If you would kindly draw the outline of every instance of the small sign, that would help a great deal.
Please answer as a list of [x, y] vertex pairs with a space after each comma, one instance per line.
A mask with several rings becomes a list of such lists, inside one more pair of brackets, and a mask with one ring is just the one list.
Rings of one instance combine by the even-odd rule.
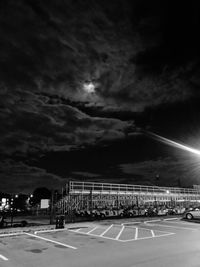
[[40, 206], [41, 209], [44, 209], [49, 208], [49, 204], [50, 200], [48, 199], [41, 199]]

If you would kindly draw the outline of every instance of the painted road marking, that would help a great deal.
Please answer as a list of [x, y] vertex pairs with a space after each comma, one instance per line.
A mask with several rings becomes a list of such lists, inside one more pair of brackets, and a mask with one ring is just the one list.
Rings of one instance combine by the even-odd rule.
[[191, 230], [196, 231], [200, 229], [195, 228], [191, 228], [181, 227], [170, 225], [163, 224], [159, 224], [155, 223], [157, 224], [152, 224], [148, 223], [148, 225], [146, 222], [146, 225], [151, 226], [157, 226], [169, 228], [180, 229], [187, 230]]
[[9, 261], [7, 260], [9, 259], [4, 256], [0, 254], [0, 259], [4, 260], [5, 261]]
[[125, 227], [124, 225], [123, 225], [119, 233], [116, 237], [116, 238], [114, 239], [119, 240], [119, 238], [121, 235]]
[[[119, 231], [116, 237], [113, 232], [113, 237], [105, 236], [105, 235], [113, 226], [113, 224], [106, 228], [103, 233], [99, 234], [95, 234], [94, 231], [97, 230], [102, 230], [102, 226], [97, 226], [88, 232], [81, 231], [81, 228], [78, 232], [80, 234], [92, 236], [99, 237], [115, 241], [127, 242], [132, 241], [144, 239], [154, 238], [171, 235], [176, 233], [157, 230], [151, 230], [153, 229], [131, 226], [127, 226], [121, 225], [121, 228], [119, 228]], [[130, 228], [135, 230], [134, 234], [134, 238], [131, 239], [126, 239], [128, 238], [129, 238], [130, 234], [128, 231]], [[77, 233], [77, 231], [78, 230], [68, 230], [75, 233]], [[127, 236], [127, 238], [125, 239], [124, 240], [123, 235]], [[144, 234], [145, 232], [147, 236], [143, 236]]]
[[135, 228], [135, 240], [139, 239], [138, 238], [138, 228]]
[[151, 230], [152, 237], [155, 237], [155, 234], [153, 230]]
[[[95, 227], [85, 234], [90, 234], [92, 232], [99, 227], [97, 226]], [[80, 230], [80, 229], [79, 228], [79, 230]]]
[[[135, 234], [135, 238], [131, 240], [134, 240], [143, 239], [143, 237], [141, 238], [139, 237], [138, 239], [138, 237], [140, 233], [140, 229], [142, 230], [146, 230], [150, 231], [152, 236], [149, 238], [156, 237], [157, 237], [174, 234], [176, 233], [168, 232], [164, 231], [155, 229], [153, 230], [148, 228], [140, 227], [139, 228], [134, 226], [130, 227], [132, 226], [126, 226], [126, 228], [132, 228], [136, 230]], [[145, 225], [153, 226], [153, 224], [147, 224]], [[161, 234], [156, 234], [158, 233], [163, 233]]]
[[74, 231], [74, 232], [78, 232], [82, 229], [80, 228], [75, 230]]
[[143, 222], [141, 221], [135, 221], [137, 222], [124, 223], [120, 224], [123, 225], [128, 225], [137, 224], [141, 224]]
[[119, 240], [117, 241], [123, 242], [127, 242], [136, 241], [148, 239], [156, 238], [168, 236], [176, 234], [174, 233], [165, 233], [167, 234], [157, 235], [155, 237], [149, 236], [151, 237], [142, 237], [137, 239], [123, 240]]
[[16, 233], [12, 233], [4, 234], [0, 234], [0, 237], [4, 237], [13, 236], [22, 235], [25, 233], [23, 232], [20, 232]]
[[162, 220], [167, 221], [178, 220], [180, 218], [175, 217], [177, 218], [169, 218], [164, 219]]
[[69, 245], [59, 242], [49, 239], [36, 235], [35, 234], [25, 233], [26, 235], [34, 237], [40, 239], [44, 240], [48, 242], [54, 243], [58, 245], [62, 245], [61, 246], [73, 249], [78, 249], [76, 247]]
[[98, 235], [101, 237], [104, 236], [105, 232], [106, 233], [112, 228], [113, 224], [111, 225], [102, 233], [100, 234], [102, 235]]
[[161, 220], [162, 219], [158, 219], [154, 220], [151, 220], [142, 222], [144, 223], [147, 224], [145, 223], [156, 222], [160, 222]]
[[136, 221], [125, 223], [121, 223], [121, 225], [128, 225], [139, 224], [153, 222], [168, 221], [174, 220], [178, 220], [179, 218], [178, 217], [174, 217], [174, 218], [159, 219], [144, 221]]
[[[192, 225], [198, 226], [198, 223], [186, 222], [182, 221], [174, 222], [168, 221], [168, 223], [174, 224], [178, 224], [189, 225], [187, 226]], [[199, 225], [200, 227], [200, 224]]]
[[[105, 236], [99, 236], [101, 235], [91, 233], [89, 234], [83, 232], [79, 232], [79, 234], [92, 236], [99, 237], [106, 239], [112, 240], [115, 241], [119, 241], [121, 240], [117, 240], [114, 238], [109, 237]], [[73, 230], [69, 230], [69, 231], [77, 233]]]
[[[35, 231], [34, 234], [41, 233], [55, 232], [64, 231], [71, 229], [71, 228], [65, 228], [61, 229], [56, 229], [42, 230]], [[83, 228], [87, 228], [92, 226], [89, 225], [85, 225], [87, 226], [78, 227], [74, 226], [72, 229], [76, 229], [77, 231]]]
[[42, 233], [55, 232], [61, 231], [65, 231], [68, 229], [52, 229], [50, 230], [43, 230], [35, 231], [34, 234]]

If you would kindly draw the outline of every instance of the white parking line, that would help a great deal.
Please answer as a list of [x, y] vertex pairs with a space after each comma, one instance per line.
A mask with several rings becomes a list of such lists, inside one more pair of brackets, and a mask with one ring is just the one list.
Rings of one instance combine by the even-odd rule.
[[104, 236], [104, 234], [110, 230], [112, 228], [113, 224], [109, 226], [104, 232], [99, 235], [100, 237]]
[[[35, 231], [34, 234], [41, 233], [55, 232], [64, 231], [71, 229], [71, 228], [65, 228], [61, 229], [56, 229], [42, 230]], [[84, 226], [80, 227], [82, 226], [78, 227], [74, 226], [72, 229], [76, 229], [73, 231], [78, 231], [83, 228], [87, 228], [92, 226], [89, 225], [86, 225], [83, 227]]]
[[[111, 240], [115, 241], [119, 241], [121, 240], [116, 240], [116, 239], [111, 237], [103, 236], [96, 234], [92, 234], [94, 233], [87, 234], [83, 232], [78, 232], [83, 235], [87, 235], [91, 236], [98, 237]], [[68, 231], [75, 232], [74, 230], [70, 230]]]
[[196, 231], [200, 229], [195, 228], [191, 228], [181, 227], [173, 226], [173, 225], [159, 224], [155, 223], [157, 224], [151, 224], [149, 223], [146, 225], [151, 226], [157, 226], [169, 228], [180, 229], [187, 230], [191, 230]]
[[115, 239], [118, 240], [122, 233], [125, 227], [124, 225], [123, 225], [119, 233], [116, 237]]
[[77, 228], [79, 229], [72, 230], [77, 233], [81, 230], [81, 229], [82, 228]]
[[[108, 239], [114, 241], [126, 242], [139, 240], [142, 239], [147, 239], [154, 238], [171, 235], [175, 234], [175, 233], [160, 231], [162, 230], [155, 230], [160, 233], [161, 234], [155, 234], [154, 230], [140, 227], [141, 228], [138, 228], [134, 226], [121, 226], [121, 228], [118, 234], [115, 238], [113, 237], [108, 237], [103, 235], [114, 225], [110, 225], [101, 235], [97, 234], [83, 232], [79, 231], [80, 234], [92, 236], [100, 238]], [[120, 239], [120, 237], [125, 228], [129, 228], [135, 229], [135, 235], [134, 239], [132, 239], [124, 240]], [[145, 237], [138, 237], [139, 235], [139, 230], [141, 229], [148, 230], [151, 232], [151, 236]], [[72, 230], [68, 230], [75, 233], [78, 231]], [[91, 230], [94, 231], [94, 228]]]
[[19, 233], [14, 233], [4, 234], [0, 234], [0, 237], [4, 237], [11, 236], [23, 235], [25, 233], [23, 232], [17, 232]]
[[56, 232], [69, 230], [65, 228], [63, 229], [58, 229], [44, 230], [39, 230], [34, 232], [34, 234], [43, 233]]
[[[97, 226], [95, 227], [85, 234], [90, 234], [92, 232], [99, 227]], [[79, 230], [80, 230], [80, 229], [79, 228]]]
[[161, 220], [162, 219], [158, 219], [154, 220], [144, 221], [144, 224], [152, 222], [160, 222]]
[[[137, 229], [151, 230], [153, 229], [149, 228], [146, 228], [146, 226], [144, 227], [140, 227]], [[135, 229], [138, 227], [134, 226], [126, 226], [126, 228], [131, 228]], [[161, 230], [154, 229], [154, 232], [156, 230], [157, 231], [165, 233], [169, 233], [170, 232], [166, 232]], [[148, 226], [154, 226], [155, 225], [156, 227], [157, 224], [145, 224]]]
[[128, 225], [137, 224], [141, 224], [143, 222], [139, 221], [135, 221], [137, 222], [124, 223], [120, 224], [123, 225]]
[[176, 233], [165, 233], [167, 234], [157, 235], [154, 237], [151, 236], [147, 237], [143, 237], [135, 239], [125, 240], [119, 240], [117, 241], [123, 242], [127, 242], [136, 241], [148, 239], [156, 238], [163, 237], [171, 235], [174, 235]]
[[137, 240], [138, 236], [138, 228], [135, 228], [135, 240]]
[[5, 261], [9, 261], [7, 260], [9, 259], [4, 256], [0, 254], [0, 259], [4, 260]]
[[[198, 224], [196, 223], [186, 222], [182, 221], [174, 222], [168, 221], [168, 223], [175, 224], [189, 225], [193, 225], [198, 226]], [[199, 224], [199, 226], [200, 226], [200, 225]]]
[[54, 243], [65, 247], [73, 249], [78, 249], [76, 247], [69, 245], [59, 242], [49, 239], [36, 235], [28, 233], [25, 233], [26, 235], [34, 237], [40, 239], [44, 240], [48, 242]]
[[151, 230], [152, 237], [155, 237], [155, 234], [153, 230]]
[[162, 220], [167, 221], [178, 220], [180, 218], [175, 217], [177, 218], [169, 218], [164, 219]]

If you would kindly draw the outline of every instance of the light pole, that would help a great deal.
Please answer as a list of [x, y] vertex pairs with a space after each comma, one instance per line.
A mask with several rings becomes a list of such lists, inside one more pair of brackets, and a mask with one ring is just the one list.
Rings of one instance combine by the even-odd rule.
[[13, 225], [13, 211], [14, 203], [14, 199], [12, 195], [10, 208], [11, 214], [11, 228]]
[[11, 203], [10, 207], [11, 211], [11, 228], [13, 225], [14, 214], [16, 202], [15, 199], [18, 198], [18, 194], [16, 194], [12, 196], [11, 199]]

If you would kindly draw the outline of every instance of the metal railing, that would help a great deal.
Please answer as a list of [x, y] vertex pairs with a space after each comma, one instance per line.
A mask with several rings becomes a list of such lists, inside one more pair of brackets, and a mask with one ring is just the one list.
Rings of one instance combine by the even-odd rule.
[[149, 186], [140, 185], [120, 184], [101, 183], [91, 182], [86, 182], [70, 181], [69, 184], [69, 193], [78, 192], [82, 193], [87, 192], [95, 192], [95, 191], [103, 193], [104, 192], [108, 192], [112, 193], [116, 192], [123, 193], [142, 193], [161, 194], [170, 195], [174, 194], [179, 195], [177, 194], [194, 195], [199, 195], [200, 197], [200, 191], [196, 189], [189, 188], [169, 187]]

